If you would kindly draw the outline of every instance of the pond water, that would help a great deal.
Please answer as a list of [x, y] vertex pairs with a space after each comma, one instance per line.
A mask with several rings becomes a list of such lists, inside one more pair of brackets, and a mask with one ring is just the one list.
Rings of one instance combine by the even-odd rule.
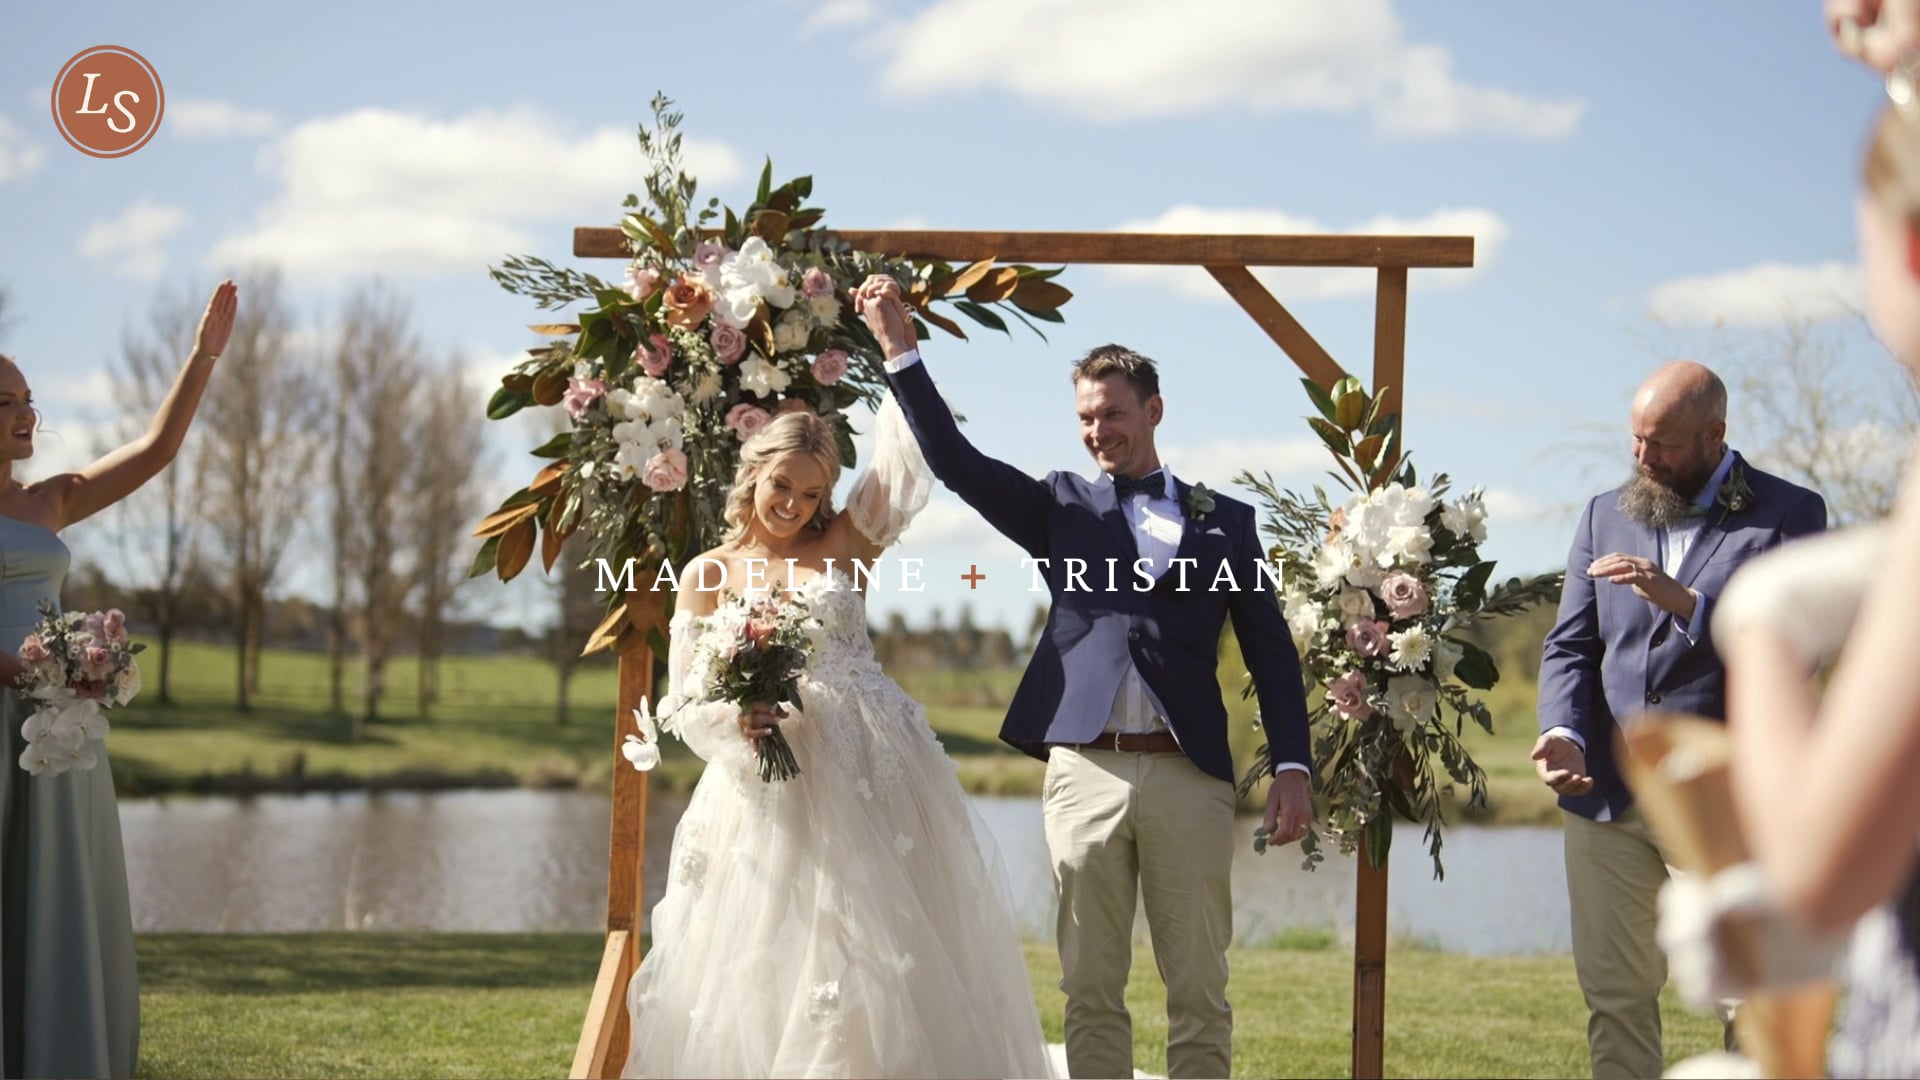
[[[121, 808], [136, 925], [142, 931], [287, 932], [351, 929], [461, 931], [596, 931], [603, 928], [610, 810], [605, 794], [511, 790], [426, 793], [362, 793], [122, 801]], [[1446, 833], [1446, 881], [1435, 882], [1418, 828], [1398, 831], [1391, 855], [1390, 933], [1435, 947], [1476, 954], [1566, 952], [1570, 947], [1560, 833], [1555, 829], [1457, 827]], [[1258, 946], [1291, 931], [1324, 931], [1350, 941], [1355, 884], [1352, 861], [1331, 856], [1315, 873], [1301, 870], [1297, 847], [1255, 856], [1250, 848], [1254, 819], [1238, 821], [1234, 881], [1237, 939]], [[1051, 941], [1055, 909], [1038, 799], [975, 797], [972, 804], [996, 841], [1026, 936]], [[650, 799], [645, 883], [650, 907], [665, 886], [666, 859], [684, 797], [655, 793]]]

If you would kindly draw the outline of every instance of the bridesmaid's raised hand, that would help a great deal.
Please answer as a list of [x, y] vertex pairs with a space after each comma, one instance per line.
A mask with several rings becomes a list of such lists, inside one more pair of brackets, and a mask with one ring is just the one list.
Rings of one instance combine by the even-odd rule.
[[237, 307], [237, 288], [230, 279], [222, 282], [211, 296], [198, 328], [194, 350], [195, 354], [216, 358], [224, 352], [233, 332]]

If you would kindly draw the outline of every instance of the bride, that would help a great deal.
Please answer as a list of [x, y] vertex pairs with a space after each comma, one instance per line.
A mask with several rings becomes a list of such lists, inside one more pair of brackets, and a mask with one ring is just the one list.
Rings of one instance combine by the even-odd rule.
[[[932, 482], [898, 408], [889, 401], [881, 411], [874, 462], [854, 483], [844, 513], [831, 505], [840, 459], [831, 427], [809, 411], [782, 414], [745, 443], [727, 510], [728, 541], [684, 566], [670, 637], [670, 695], [682, 701], [666, 722], [708, 763], [675, 834], [666, 893], [652, 913], [650, 950], [628, 987], [633, 1034], [623, 1076], [1043, 1077], [1048, 1074], [1046, 1051], [1014, 921], [989, 869], [955, 773], [918, 704], [880, 670], [868, 635], [864, 596], [841, 568], [879, 556], [925, 503]], [[694, 654], [703, 634], [727, 633], [719, 606], [733, 596], [775, 593], [804, 604], [818, 623], [796, 714], [705, 699]], [[792, 780], [761, 781], [754, 746], [777, 723], [801, 769]]]

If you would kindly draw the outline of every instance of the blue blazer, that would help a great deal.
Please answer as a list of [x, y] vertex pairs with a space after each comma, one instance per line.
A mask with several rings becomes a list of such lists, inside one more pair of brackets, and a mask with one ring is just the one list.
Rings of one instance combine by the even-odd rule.
[[[975, 449], [963, 436], [922, 363], [888, 376], [897, 400], [936, 478], [1036, 559], [1047, 559], [1045, 574], [1052, 600], [1047, 622], [1000, 731], [1004, 742], [1042, 759], [1051, 743], [1088, 743], [1103, 731], [1129, 660], [1160, 702], [1179, 745], [1198, 768], [1224, 781], [1234, 782], [1225, 708], [1216, 674], [1220, 634], [1230, 617], [1253, 681], [1274, 764], [1296, 762], [1311, 767], [1308, 718], [1297, 651], [1268, 580], [1255, 577], [1255, 563], [1264, 558], [1251, 506], [1215, 493], [1213, 510], [1197, 516], [1185, 504], [1190, 487], [1176, 479], [1186, 524], [1175, 558], [1197, 560], [1186, 568], [1188, 591], [1180, 591], [1177, 564], [1141, 593], [1131, 567], [1138, 556], [1133, 533], [1112, 486], [1056, 470], [1040, 481]], [[1240, 591], [1210, 591], [1222, 564], [1229, 564]], [[1069, 582], [1067, 559], [1085, 560], [1084, 585]], [[1106, 590], [1108, 559], [1117, 559], [1116, 590]]]
[[1735, 469], [1744, 468], [1753, 503], [1737, 513], [1716, 502], [1678, 570], [1676, 581], [1699, 592], [1702, 605], [1683, 634], [1673, 617], [1624, 586], [1595, 581], [1586, 572], [1593, 559], [1613, 552], [1628, 553], [1659, 561], [1659, 537], [1653, 528], [1630, 521], [1618, 508], [1619, 488], [1593, 498], [1586, 507], [1571, 548], [1557, 623], [1546, 639], [1540, 672], [1538, 715], [1541, 732], [1562, 725], [1575, 729], [1586, 742], [1586, 763], [1595, 785], [1587, 795], [1560, 797], [1560, 807], [1596, 821], [1615, 821], [1633, 801], [1616, 760], [1614, 734], [1618, 722], [1653, 707], [1724, 720], [1726, 709], [1725, 672], [1710, 633], [1712, 605], [1736, 570], [1748, 560], [1790, 539], [1824, 531], [1827, 519], [1825, 501], [1814, 492], [1748, 466], [1737, 454]]

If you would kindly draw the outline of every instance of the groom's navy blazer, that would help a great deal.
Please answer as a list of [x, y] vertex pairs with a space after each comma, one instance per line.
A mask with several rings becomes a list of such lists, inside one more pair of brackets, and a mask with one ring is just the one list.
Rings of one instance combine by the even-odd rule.
[[1596, 821], [1615, 821], [1633, 801], [1615, 758], [1614, 734], [1617, 722], [1654, 707], [1724, 721], [1726, 710], [1725, 672], [1710, 632], [1711, 606], [1740, 565], [1785, 541], [1825, 530], [1826, 506], [1819, 494], [1751, 467], [1736, 455], [1734, 470], [1744, 469], [1752, 504], [1736, 512], [1716, 500], [1674, 577], [1702, 595], [1701, 609], [1683, 634], [1673, 617], [1625, 586], [1592, 579], [1586, 570], [1595, 558], [1612, 553], [1639, 555], [1660, 562], [1660, 537], [1654, 528], [1631, 521], [1619, 510], [1619, 488], [1597, 496], [1587, 505], [1571, 548], [1557, 623], [1546, 639], [1540, 672], [1538, 713], [1541, 731], [1563, 725], [1578, 731], [1586, 745], [1586, 763], [1595, 785], [1586, 795], [1560, 797], [1560, 807]]
[[[1003, 741], [1043, 759], [1049, 744], [1089, 743], [1104, 730], [1129, 659], [1165, 710], [1167, 722], [1185, 753], [1204, 773], [1233, 782], [1225, 706], [1216, 674], [1218, 643], [1229, 616], [1250, 671], [1274, 762], [1311, 765], [1307, 715], [1298, 656], [1269, 580], [1254, 575], [1263, 555], [1250, 506], [1215, 493], [1213, 509], [1197, 516], [1187, 502], [1190, 487], [1176, 478], [1186, 525], [1174, 559], [1191, 559], [1182, 593], [1177, 565], [1165, 571], [1150, 590], [1135, 591], [1136, 542], [1113, 486], [1056, 470], [1040, 480], [980, 452], [965, 439], [921, 362], [889, 375], [895, 395], [934, 475], [996, 528], [1035, 558], [1048, 560], [1044, 573], [1053, 600], [1047, 622], [1000, 731]], [[1068, 580], [1069, 559], [1085, 560], [1084, 584]], [[1108, 559], [1117, 560], [1116, 589], [1108, 591]], [[1227, 563], [1239, 590], [1229, 590], [1219, 574]]]

